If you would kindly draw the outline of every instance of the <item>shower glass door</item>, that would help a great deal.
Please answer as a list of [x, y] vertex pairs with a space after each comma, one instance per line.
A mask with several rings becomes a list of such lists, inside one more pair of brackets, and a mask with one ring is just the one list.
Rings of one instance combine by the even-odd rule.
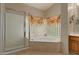
[[24, 13], [22, 13], [10, 10], [6, 10], [5, 15], [5, 45], [4, 43], [5, 47], [4, 46], [5, 51], [16, 49], [21, 48], [23, 48], [25, 46], [24, 33], [24, 21], [25, 17], [24, 19]]

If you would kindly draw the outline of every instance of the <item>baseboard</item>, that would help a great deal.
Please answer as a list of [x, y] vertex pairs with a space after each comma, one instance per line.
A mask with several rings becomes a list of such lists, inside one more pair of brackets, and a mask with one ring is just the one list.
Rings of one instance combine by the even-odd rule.
[[3, 55], [9, 55], [17, 52], [25, 49], [28, 49], [29, 47], [25, 48], [23, 48], [15, 50], [2, 53], [0, 54]]

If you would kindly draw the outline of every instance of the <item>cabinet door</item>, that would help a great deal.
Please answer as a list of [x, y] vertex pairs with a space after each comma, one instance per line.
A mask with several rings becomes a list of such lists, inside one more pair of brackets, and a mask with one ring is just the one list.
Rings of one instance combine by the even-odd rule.
[[78, 37], [70, 37], [69, 42], [70, 46], [69, 44], [69, 48], [71, 53], [75, 53], [79, 54], [79, 41]]
[[22, 14], [18, 14], [18, 13], [14, 11], [10, 12], [12, 11], [8, 12], [10, 11], [6, 12], [5, 17], [5, 50], [7, 50], [5, 51], [19, 48], [23, 48], [24, 46], [24, 15]]
[[72, 52], [76, 53], [78, 49], [77, 44], [77, 42], [72, 40], [71, 46]]
[[79, 52], [79, 40], [77, 44], [78, 44], [78, 54]]

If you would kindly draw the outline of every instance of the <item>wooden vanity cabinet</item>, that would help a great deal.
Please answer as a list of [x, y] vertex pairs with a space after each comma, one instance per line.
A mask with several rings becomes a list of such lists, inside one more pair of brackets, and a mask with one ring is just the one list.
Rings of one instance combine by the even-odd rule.
[[77, 36], [69, 36], [69, 52], [72, 53], [79, 54], [79, 37]]

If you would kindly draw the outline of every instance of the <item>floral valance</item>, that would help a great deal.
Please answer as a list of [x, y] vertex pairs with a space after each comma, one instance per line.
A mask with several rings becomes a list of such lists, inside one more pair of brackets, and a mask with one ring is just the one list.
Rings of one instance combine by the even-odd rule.
[[60, 23], [60, 16], [55, 16], [47, 18], [39, 17], [33, 16], [29, 16], [30, 20], [30, 23], [33, 24], [45, 24], [45, 23], [49, 25]]

